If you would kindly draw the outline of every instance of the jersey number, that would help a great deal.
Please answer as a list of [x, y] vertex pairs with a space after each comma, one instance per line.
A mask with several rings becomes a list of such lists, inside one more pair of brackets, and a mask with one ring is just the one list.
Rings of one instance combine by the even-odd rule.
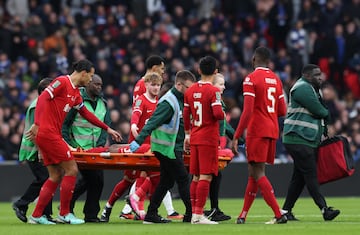
[[271, 103], [270, 107], [268, 104], [267, 109], [269, 113], [274, 113], [275, 111], [275, 100], [276, 102], [274, 95], [276, 91], [276, 88], [274, 87], [269, 87], [267, 91], [267, 97]]
[[200, 126], [202, 125], [202, 104], [200, 102], [196, 101], [194, 103], [194, 108], [196, 111], [196, 117], [198, 118], [197, 121], [194, 117], [194, 125], [199, 127]]

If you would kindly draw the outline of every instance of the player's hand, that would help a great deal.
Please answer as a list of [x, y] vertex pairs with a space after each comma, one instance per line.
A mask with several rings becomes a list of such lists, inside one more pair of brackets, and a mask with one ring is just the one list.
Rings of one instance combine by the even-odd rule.
[[35, 142], [35, 139], [38, 132], [38, 125], [34, 124], [33, 124], [25, 134], [26, 139], [30, 140], [34, 142]]
[[232, 141], [232, 152], [236, 155], [238, 155], [239, 154], [238, 149], [238, 139], [235, 139], [235, 137]]
[[139, 129], [137, 125], [136, 124], [132, 124], [131, 127], [131, 131], [132, 135], [136, 138], [138, 135], [138, 131]]
[[43, 158], [41, 153], [39, 149], [38, 152], [38, 161], [41, 163], [43, 163]]
[[134, 152], [139, 149], [140, 145], [134, 140], [130, 143], [130, 151], [133, 152]]
[[185, 136], [183, 148], [184, 152], [188, 154], [190, 151], [190, 136], [191, 135], [187, 134]]
[[68, 145], [68, 146], [71, 152], [72, 151], [74, 151], [72, 152], [77, 151], [77, 148], [75, 148], [70, 145]]
[[107, 133], [112, 136], [113, 140], [116, 140], [114, 141], [119, 142], [123, 139], [120, 133], [116, 131], [109, 127], [107, 130]]

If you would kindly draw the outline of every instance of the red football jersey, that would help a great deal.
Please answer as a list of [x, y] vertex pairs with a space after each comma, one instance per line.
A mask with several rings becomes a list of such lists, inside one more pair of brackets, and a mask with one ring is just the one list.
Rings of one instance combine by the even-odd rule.
[[243, 83], [243, 96], [250, 96], [254, 97], [254, 103], [253, 112], [251, 115], [247, 128], [247, 136], [252, 137], [260, 137], [279, 138], [279, 133], [278, 118], [283, 110], [286, 109], [284, 99], [283, 89], [281, 80], [270, 69], [263, 67], [258, 67], [246, 77]]
[[138, 98], [146, 92], [145, 82], [144, 81], [144, 77], [142, 77], [142, 78], [138, 80], [134, 87], [133, 94], [133, 107], [135, 103]]
[[[152, 115], [155, 111], [158, 100], [151, 100], [144, 94], [143, 94], [136, 100], [133, 106], [132, 116], [131, 119], [130, 123], [133, 124], [137, 124], [138, 129], [139, 127], [138, 133], [141, 133], [140, 132], [145, 125], [148, 120]], [[135, 139], [131, 131], [130, 130], [129, 143]], [[144, 143], [146, 144], [150, 144], [150, 136], [149, 136], [145, 139]]]
[[190, 145], [207, 145], [218, 146], [219, 142], [219, 124], [218, 120], [224, 119], [224, 114], [222, 109], [221, 100], [221, 95], [219, 89], [213, 86], [211, 83], [199, 81], [193, 85], [186, 91], [184, 99], [184, 118], [185, 130], [189, 130], [190, 126], [190, 122], [187, 120], [191, 120], [191, 128]]
[[40, 118], [38, 119], [40, 122], [38, 133], [40, 134], [49, 135], [53, 134], [57, 135], [61, 135], [61, 131], [64, 119], [69, 111], [73, 108], [80, 109], [83, 105], [83, 101], [78, 88], [72, 83], [68, 75], [58, 77], [46, 88], [39, 98], [39, 100], [41, 96], [50, 96], [50, 100], [44, 103], [43, 111]]

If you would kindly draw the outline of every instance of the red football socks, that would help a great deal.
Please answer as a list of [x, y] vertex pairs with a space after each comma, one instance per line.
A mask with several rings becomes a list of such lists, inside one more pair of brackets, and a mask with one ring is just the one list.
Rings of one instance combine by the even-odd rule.
[[76, 176], [64, 176], [61, 182], [60, 187], [60, 213], [58, 213], [62, 216], [67, 215], [70, 211], [70, 204], [74, 190], [76, 181]]
[[112, 207], [115, 203], [124, 193], [132, 184], [132, 183], [128, 181], [123, 179], [115, 186], [108, 200], [108, 202]]
[[244, 197], [244, 201], [243, 208], [239, 216], [241, 218], [246, 218], [246, 217], [251, 206], [256, 197], [258, 189], [258, 187], [256, 181], [253, 177], [249, 177], [248, 180], [246, 189]]
[[258, 178], [257, 184], [260, 189], [262, 194], [265, 201], [272, 209], [274, 213], [276, 218], [280, 218], [282, 216], [280, 210], [279, 206], [275, 197], [273, 188], [271, 184], [266, 176], [264, 176], [259, 179]]
[[36, 206], [32, 216], [36, 218], [41, 217], [43, 214], [44, 209], [46, 206], [50, 201], [54, 195], [55, 192], [58, 186], [58, 183], [54, 182], [49, 179], [47, 179], [43, 185], [40, 192], [38, 201], [36, 204]]
[[192, 181], [190, 185], [190, 196], [192, 207], [192, 212], [193, 214], [195, 213], [194, 209], [195, 211], [196, 197], [196, 191], [198, 183], [197, 181]]
[[196, 191], [196, 198], [194, 214], [203, 214], [203, 210], [206, 202], [207, 197], [209, 193], [210, 183], [210, 181], [206, 180], [199, 180], [198, 183]]

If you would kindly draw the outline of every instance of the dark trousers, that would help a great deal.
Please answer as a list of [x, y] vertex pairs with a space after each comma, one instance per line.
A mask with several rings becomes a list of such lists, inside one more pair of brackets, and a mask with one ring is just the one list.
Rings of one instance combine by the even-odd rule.
[[175, 182], [177, 183], [180, 196], [185, 206], [186, 210], [185, 214], [190, 216], [192, 211], [190, 197], [189, 181], [189, 177], [188, 173], [185, 168], [183, 161], [183, 152], [175, 152], [176, 159], [171, 159], [165, 156], [158, 152], [154, 152], [155, 156], [156, 156], [160, 163], [160, 181], [151, 198], [147, 213], [150, 215], [154, 215], [158, 214], [158, 209], [167, 191], [173, 187]]
[[321, 209], [326, 206], [326, 202], [324, 197], [320, 192], [319, 184], [317, 179], [316, 158], [317, 149], [305, 145], [293, 144], [284, 144], [287, 151], [292, 157], [294, 161], [293, 168], [293, 172], [291, 180], [289, 185], [287, 194], [283, 209], [291, 211], [303, 190], [305, 184], [309, 193], [313, 199], [316, 205]]
[[217, 176], [213, 175], [212, 182], [211, 180], [210, 186], [210, 190], [209, 194], [211, 206], [212, 209], [219, 209], [219, 197], [220, 185], [222, 177], [222, 175], [221, 171], [219, 171]]
[[[14, 204], [22, 210], [27, 211], [28, 209], [28, 205], [36, 199], [39, 195], [40, 190], [44, 183], [48, 178], [49, 176], [47, 168], [41, 163], [38, 161], [27, 161], [27, 163], [32, 173], [35, 177], [35, 178], [28, 187], [27, 189], [21, 198], [17, 201]], [[44, 215], [50, 216], [52, 213], [52, 200], [51, 200], [44, 210]]]
[[103, 170], [80, 170], [81, 176], [78, 180], [76, 184], [70, 206], [70, 210], [72, 213], [76, 201], [83, 193], [87, 192], [84, 206], [83, 211], [85, 218], [91, 219], [92, 218], [97, 218], [100, 208], [99, 202], [103, 188], [104, 182], [104, 175]]

